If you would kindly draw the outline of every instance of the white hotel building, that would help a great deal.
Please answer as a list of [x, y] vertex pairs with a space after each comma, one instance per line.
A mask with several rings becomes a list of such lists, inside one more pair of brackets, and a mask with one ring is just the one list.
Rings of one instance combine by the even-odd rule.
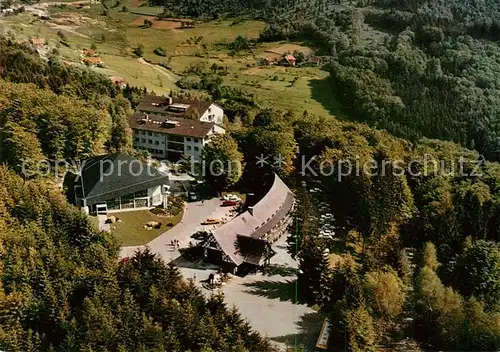
[[134, 146], [138, 149], [147, 149], [154, 157], [174, 161], [179, 160], [183, 155], [190, 156], [198, 160], [201, 156], [203, 148], [214, 135], [226, 133], [222, 126], [223, 120], [223, 110], [215, 104], [203, 101], [199, 102], [189, 101], [160, 96], [145, 96], [130, 119], [130, 125], [133, 131]]

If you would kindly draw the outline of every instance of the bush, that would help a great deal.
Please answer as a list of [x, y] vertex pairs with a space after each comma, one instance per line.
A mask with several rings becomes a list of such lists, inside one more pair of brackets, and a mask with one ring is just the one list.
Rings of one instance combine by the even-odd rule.
[[176, 85], [182, 89], [197, 89], [201, 88], [200, 83], [201, 85], [201, 81], [199, 79], [195, 78], [186, 77], [182, 77], [179, 81], [177, 81]]
[[61, 39], [63, 41], [67, 41], [67, 38], [64, 32], [60, 30], [57, 33], [57, 34]]
[[173, 196], [169, 198], [168, 203], [167, 209], [170, 215], [173, 216], [177, 216], [182, 210], [184, 206], [184, 198], [182, 197]]
[[138, 56], [141, 57], [143, 56], [144, 50], [144, 46], [141, 44], [133, 50], [133, 53]]
[[158, 47], [156, 48], [155, 48], [153, 52], [157, 55], [160, 56], [164, 57], [166, 56], [165, 49], [162, 47]]

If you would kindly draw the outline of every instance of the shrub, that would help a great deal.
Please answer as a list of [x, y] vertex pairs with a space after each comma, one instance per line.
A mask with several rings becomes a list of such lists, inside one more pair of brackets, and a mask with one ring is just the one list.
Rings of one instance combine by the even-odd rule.
[[165, 49], [162, 47], [158, 47], [156, 48], [155, 48], [153, 52], [157, 55], [160, 56], [164, 57], [166, 56]]
[[141, 57], [143, 56], [144, 51], [144, 47], [141, 43], [138, 47], [134, 48], [133, 53], [138, 56]]

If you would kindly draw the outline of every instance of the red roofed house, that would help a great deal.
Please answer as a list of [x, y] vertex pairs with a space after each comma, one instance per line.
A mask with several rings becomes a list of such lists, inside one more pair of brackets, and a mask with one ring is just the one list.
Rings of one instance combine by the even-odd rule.
[[120, 86], [118, 87], [124, 88], [126, 85], [126, 83], [123, 78], [119, 77], [109, 77], [110, 81], [115, 85]]
[[32, 38], [31, 40], [31, 44], [36, 48], [41, 48], [45, 46], [46, 42], [44, 38]]
[[295, 66], [296, 64], [296, 59], [293, 55], [289, 54], [290, 55], [285, 55], [281, 61], [280, 62], [281, 65], [290, 66]]
[[103, 67], [105, 65], [100, 57], [87, 57], [83, 59], [83, 63], [89, 66], [99, 67]]
[[98, 56], [98, 55], [97, 51], [92, 49], [88, 49], [84, 48], [82, 51], [82, 54], [87, 57], [94, 57]]

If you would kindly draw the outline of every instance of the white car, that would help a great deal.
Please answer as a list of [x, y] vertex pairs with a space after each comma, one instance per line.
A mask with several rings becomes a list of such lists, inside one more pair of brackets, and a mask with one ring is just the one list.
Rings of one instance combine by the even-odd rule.
[[224, 200], [237, 201], [241, 201], [241, 198], [236, 195], [230, 194], [228, 194], [224, 196], [223, 199]]

